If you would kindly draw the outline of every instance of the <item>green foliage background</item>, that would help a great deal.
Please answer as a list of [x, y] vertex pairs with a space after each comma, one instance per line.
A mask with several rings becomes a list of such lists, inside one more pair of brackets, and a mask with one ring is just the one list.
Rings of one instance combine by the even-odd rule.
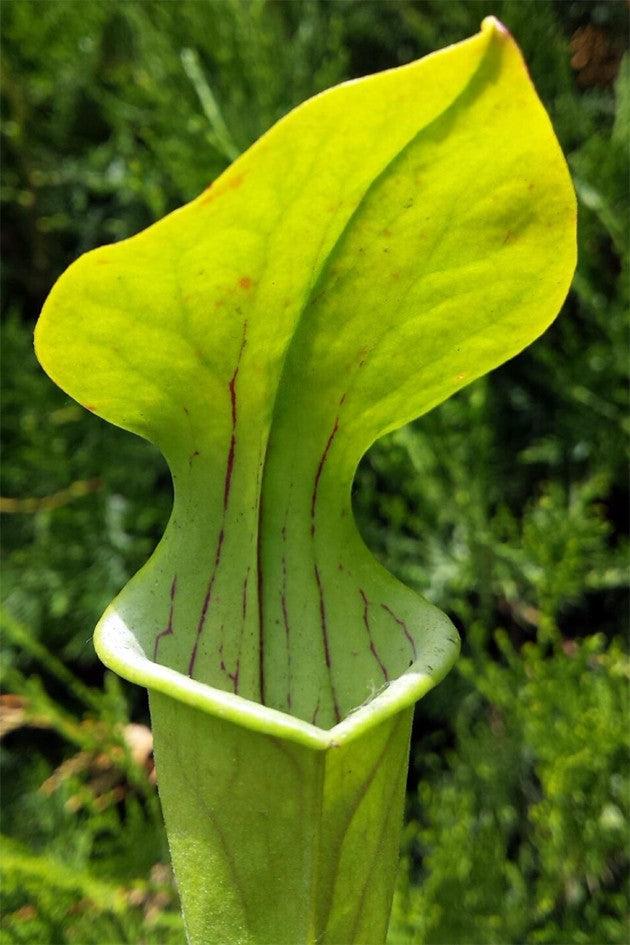
[[3, 911], [0, 942], [36, 945], [184, 942], [151, 766], [133, 738], [148, 721], [145, 695], [101, 670], [89, 634], [105, 606], [144, 561], [161, 534], [170, 506], [170, 483], [163, 460], [152, 447], [85, 414], [46, 379], [32, 356], [32, 329], [41, 304], [54, 279], [82, 250], [130, 235], [194, 196], [275, 120], [309, 95], [344, 79], [400, 64], [476, 32], [483, 16], [494, 12], [516, 35], [569, 160], [579, 200], [580, 264], [564, 312], [549, 332], [526, 353], [423, 418], [377, 444], [363, 460], [356, 480], [355, 509], [365, 539], [385, 564], [450, 614], [463, 633], [463, 658], [445, 682], [418, 705], [414, 730], [403, 860], [390, 933], [390, 943], [626, 943], [630, 937], [628, 889], [630, 803], [627, 626], [628, 497], [627, 478], [628, 145], [630, 137], [630, 71], [624, 51], [628, 6], [613, 0], [380, 0], [216, 0], [4, 0], [2, 7], [2, 146], [3, 548], [2, 718], [7, 732], [1, 747]]

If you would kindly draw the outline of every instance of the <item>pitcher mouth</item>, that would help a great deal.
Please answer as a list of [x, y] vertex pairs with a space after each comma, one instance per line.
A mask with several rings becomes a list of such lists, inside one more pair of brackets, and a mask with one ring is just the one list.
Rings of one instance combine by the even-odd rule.
[[418, 659], [404, 672], [366, 702], [352, 710], [338, 723], [326, 730], [285, 712], [208, 685], [147, 657], [135, 635], [118, 613], [114, 602], [105, 612], [95, 630], [94, 641], [97, 654], [104, 664], [127, 680], [161, 693], [200, 711], [256, 732], [301, 744], [314, 750], [323, 751], [350, 743], [394, 715], [411, 706], [441, 681], [453, 665], [459, 653], [459, 640], [444, 652], [442, 663], [429, 668], [424, 660]]

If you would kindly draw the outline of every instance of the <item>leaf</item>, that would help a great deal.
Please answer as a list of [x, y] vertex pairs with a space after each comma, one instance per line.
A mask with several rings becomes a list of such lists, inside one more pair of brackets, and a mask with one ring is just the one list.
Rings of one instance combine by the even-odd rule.
[[[375, 439], [427, 411], [534, 340], [551, 322], [565, 298], [575, 262], [575, 201], [566, 165], [515, 43], [500, 23], [488, 17], [479, 35], [408, 66], [345, 84], [312, 99], [280, 121], [196, 200], [130, 240], [96, 250], [79, 259], [55, 284], [36, 330], [37, 355], [53, 379], [89, 410], [156, 443], [168, 460], [174, 483], [174, 511], [158, 551], [105, 613], [96, 633], [97, 650], [108, 665], [151, 689], [155, 723], [173, 738], [176, 727], [163, 695], [250, 730], [325, 753], [369, 733], [373, 744], [388, 721], [443, 677], [457, 655], [458, 637], [446, 617], [379, 567], [360, 539], [351, 513], [350, 488], [359, 459]], [[324, 779], [323, 797], [340, 790], [345, 811], [353, 809], [353, 789]], [[205, 784], [205, 807], [216, 811], [220, 796]], [[176, 780], [178, 762], [169, 754], [167, 779]]]
[[196, 201], [130, 240], [86, 254], [59, 280], [44, 309], [36, 334], [37, 354], [53, 379], [95, 413], [157, 442], [170, 462], [176, 501], [168, 531], [153, 560], [116, 603], [116, 610], [137, 635], [145, 652], [186, 675], [328, 727], [406, 670], [416, 657], [428, 668], [455, 656], [443, 620], [380, 570], [363, 548], [350, 515], [350, 487], [357, 462], [374, 439], [427, 410], [526, 345], [547, 326], [563, 300], [574, 264], [574, 199], [563, 159], [512, 39], [491, 22], [473, 39], [406, 67], [335, 88], [300, 107], [273, 128]]
[[384, 942], [395, 880], [406, 778], [412, 711], [410, 707], [370, 728], [369, 737], [333, 741], [327, 750], [314, 750], [294, 739], [259, 733], [155, 692], [150, 695], [159, 787], [190, 942], [199, 945], [215, 942], [243, 945]]

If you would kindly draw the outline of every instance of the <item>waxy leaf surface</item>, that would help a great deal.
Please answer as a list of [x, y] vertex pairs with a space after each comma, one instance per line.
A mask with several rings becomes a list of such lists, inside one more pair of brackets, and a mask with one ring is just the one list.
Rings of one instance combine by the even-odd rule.
[[490, 18], [476, 37], [408, 66], [338, 87], [304, 104], [278, 123], [198, 199], [132, 239], [88, 253], [63, 275], [49, 297], [36, 331], [36, 353], [54, 380], [90, 410], [157, 443], [171, 466], [175, 495], [171, 520], [156, 553], [104, 614], [96, 633], [97, 649], [108, 666], [149, 687], [161, 797], [191, 945], [384, 942], [393, 889], [413, 702], [447, 673], [457, 653], [458, 637], [446, 617], [379, 567], [361, 540], [352, 517], [350, 491], [358, 460], [376, 438], [426, 411], [526, 346], [546, 328], [563, 302], [575, 262], [575, 201], [564, 161], [514, 41]]
[[490, 19], [477, 36], [410, 65], [340, 86], [307, 102], [279, 122], [197, 199], [132, 239], [85, 254], [61, 277], [46, 304], [36, 332], [37, 355], [54, 380], [91, 411], [155, 442], [167, 458], [174, 480], [174, 508], [165, 536], [150, 561], [107, 611], [96, 636], [100, 654], [123, 675], [250, 725], [263, 726], [260, 715], [234, 695], [293, 717], [284, 721], [297, 740], [316, 739], [378, 693], [399, 693], [378, 706], [409, 704], [445, 674], [457, 654], [457, 635], [445, 617], [381, 568], [360, 540], [351, 511], [351, 485], [359, 458], [377, 437], [420, 415], [529, 344], [553, 320], [566, 294], [575, 262], [575, 200], [562, 154], [512, 37]]

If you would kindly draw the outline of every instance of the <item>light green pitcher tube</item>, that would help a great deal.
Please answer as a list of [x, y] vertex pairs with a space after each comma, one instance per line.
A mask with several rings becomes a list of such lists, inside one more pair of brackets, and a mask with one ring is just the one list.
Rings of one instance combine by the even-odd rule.
[[413, 708], [403, 710], [350, 741], [331, 740], [320, 748], [298, 744], [290, 738], [250, 730], [154, 691], [150, 697], [159, 787], [174, 868], [181, 892], [186, 931], [191, 945], [228, 942], [232, 945], [307, 945], [369, 942], [377, 945], [385, 940], [395, 881]]
[[107, 610], [95, 633], [95, 647], [105, 665], [150, 691], [160, 792], [191, 945], [372, 944], [385, 941], [401, 822], [412, 704], [443, 678], [457, 657], [459, 638], [449, 619], [373, 559], [353, 520], [351, 493], [357, 465], [369, 446], [523, 350], [550, 325], [565, 299], [576, 262], [576, 205], [568, 168], [516, 43], [503, 25], [489, 16], [478, 34], [423, 60], [337, 87], [313, 98], [281, 120], [192, 202], [136, 236], [85, 254], [58, 281], [45, 304], [34, 338], [39, 359], [58, 385], [96, 415], [149, 439], [163, 452], [173, 476], [174, 506], [164, 537], [150, 560]]

